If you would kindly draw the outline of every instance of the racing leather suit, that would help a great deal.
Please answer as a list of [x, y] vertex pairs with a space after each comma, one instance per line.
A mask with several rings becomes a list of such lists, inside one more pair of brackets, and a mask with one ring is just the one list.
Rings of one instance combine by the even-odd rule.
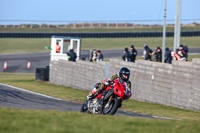
[[[105, 81], [101, 83], [97, 83], [95, 84], [93, 89], [92, 90], [88, 95], [86, 98], [88, 99], [86, 100], [92, 99], [94, 95], [98, 94], [98, 92], [100, 92], [102, 90], [106, 89], [106, 88], [110, 83], [111, 82], [115, 81], [113, 80], [116, 79], [121, 78], [116, 74], [114, 75], [113, 75]], [[128, 81], [126, 81], [127, 85], [127, 87], [130, 91], [131, 89], [131, 83], [128, 79]], [[124, 80], [123, 82], [125, 82]]]

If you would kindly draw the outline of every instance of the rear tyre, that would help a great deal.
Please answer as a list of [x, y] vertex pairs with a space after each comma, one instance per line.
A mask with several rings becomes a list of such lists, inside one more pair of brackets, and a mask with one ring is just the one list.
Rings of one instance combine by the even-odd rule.
[[103, 114], [108, 115], [114, 115], [118, 109], [119, 105], [120, 105], [120, 101], [116, 98], [112, 98], [110, 102], [110, 104], [108, 108], [107, 109], [105, 108], [104, 107]]

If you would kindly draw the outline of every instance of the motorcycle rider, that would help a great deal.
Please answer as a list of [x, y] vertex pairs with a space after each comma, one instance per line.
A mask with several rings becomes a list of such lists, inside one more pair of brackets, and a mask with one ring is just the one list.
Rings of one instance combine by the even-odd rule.
[[[128, 68], [124, 67], [122, 67], [119, 72], [119, 77], [117, 74], [113, 75], [104, 82], [100, 83], [96, 83], [94, 87], [94, 89], [92, 89], [92, 90], [88, 95], [86, 98], [88, 99], [86, 100], [89, 100], [95, 98], [96, 94], [98, 94], [107, 88], [107, 86], [111, 86], [111, 85], [114, 80], [114, 79], [118, 79], [119, 78], [121, 83], [126, 83], [127, 85], [127, 87], [130, 91], [131, 89], [131, 82], [129, 80], [130, 74], [130, 70]], [[102, 100], [104, 100], [103, 97]]]

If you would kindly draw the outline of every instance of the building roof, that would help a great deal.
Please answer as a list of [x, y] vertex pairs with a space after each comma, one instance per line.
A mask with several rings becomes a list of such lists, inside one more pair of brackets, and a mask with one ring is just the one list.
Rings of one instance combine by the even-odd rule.
[[60, 36], [53, 36], [50, 38], [57, 38], [70, 39], [80, 39], [81, 41], [81, 38], [79, 37], [72, 37]]

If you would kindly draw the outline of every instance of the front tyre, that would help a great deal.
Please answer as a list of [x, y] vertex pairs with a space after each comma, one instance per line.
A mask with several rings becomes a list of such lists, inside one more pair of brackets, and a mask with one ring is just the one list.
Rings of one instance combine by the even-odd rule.
[[80, 112], [84, 112], [82, 113], [87, 112], [88, 112], [88, 106], [87, 108], [88, 102], [87, 100], [82, 106], [80, 110]]
[[120, 105], [120, 101], [116, 98], [112, 98], [110, 101], [110, 103], [108, 107], [104, 108], [103, 113], [103, 114], [108, 115], [114, 115], [118, 109], [119, 105]]

